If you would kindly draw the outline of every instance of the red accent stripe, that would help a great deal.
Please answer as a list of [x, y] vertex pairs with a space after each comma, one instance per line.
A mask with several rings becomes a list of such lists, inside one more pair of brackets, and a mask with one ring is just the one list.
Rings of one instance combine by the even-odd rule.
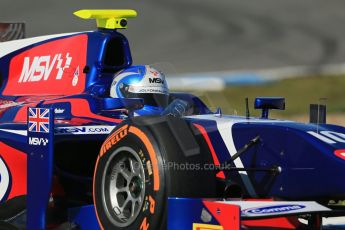
[[85, 117], [97, 119], [106, 121], [118, 123], [122, 122], [122, 119], [116, 119], [103, 116], [99, 115], [96, 114], [91, 111], [89, 103], [86, 99], [74, 98], [70, 98], [66, 99], [62, 99], [50, 101], [45, 102], [44, 104], [51, 104], [61, 102], [70, 102], [71, 104], [71, 112], [73, 116], [80, 117]]
[[2, 142], [0, 142], [0, 154], [2, 158], [5, 162], [8, 167], [12, 177], [12, 181], [11, 188], [9, 195], [7, 199], [10, 199], [17, 196], [26, 194], [27, 190], [27, 158], [26, 154], [14, 148], [9, 146]]
[[236, 205], [232, 205], [210, 201], [203, 201], [204, 206], [206, 207], [211, 214], [224, 229], [225, 230], [238, 230], [242, 229], [241, 226], [240, 207]]
[[[219, 160], [216, 153], [214, 149], [211, 141], [207, 133], [207, 132], [204, 127], [198, 124], [193, 123], [193, 124], [200, 132], [203, 136], [211, 152], [214, 163], [217, 166], [221, 165], [220, 164]], [[216, 177], [221, 179], [225, 179], [225, 175], [223, 171], [220, 171], [220, 172], [216, 174]]]

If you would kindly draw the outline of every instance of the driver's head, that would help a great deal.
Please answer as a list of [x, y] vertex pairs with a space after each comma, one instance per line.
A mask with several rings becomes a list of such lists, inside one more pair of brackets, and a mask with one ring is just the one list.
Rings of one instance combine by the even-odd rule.
[[110, 96], [114, 98], [140, 98], [144, 99], [145, 106], [166, 107], [168, 103], [169, 95], [169, 91], [164, 74], [161, 72], [148, 65], [138, 65], [129, 67], [121, 71], [114, 76], [110, 91]]

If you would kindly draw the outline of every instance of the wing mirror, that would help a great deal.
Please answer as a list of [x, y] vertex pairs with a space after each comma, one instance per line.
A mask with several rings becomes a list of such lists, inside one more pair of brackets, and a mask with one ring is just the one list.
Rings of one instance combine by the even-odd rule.
[[279, 97], [257, 97], [259, 98], [255, 98], [254, 107], [256, 109], [262, 109], [262, 114], [261, 118], [266, 119], [268, 119], [269, 111], [269, 110], [273, 109], [280, 110], [285, 110], [285, 98]]

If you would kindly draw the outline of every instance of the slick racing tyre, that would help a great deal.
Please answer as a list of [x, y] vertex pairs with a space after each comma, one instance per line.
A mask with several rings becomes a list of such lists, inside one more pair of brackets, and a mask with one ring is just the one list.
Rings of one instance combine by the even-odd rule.
[[[170, 117], [136, 117], [116, 127], [103, 144], [96, 164], [93, 184], [94, 196], [94, 202], [99, 223], [103, 229], [118, 229], [147, 230], [166, 229], [167, 209], [168, 197], [216, 197], [216, 179], [215, 172], [198, 170], [194, 166], [212, 162], [211, 154], [203, 150], [207, 148], [201, 136], [195, 127], [178, 118]], [[190, 169], [186, 170], [189, 163]]]

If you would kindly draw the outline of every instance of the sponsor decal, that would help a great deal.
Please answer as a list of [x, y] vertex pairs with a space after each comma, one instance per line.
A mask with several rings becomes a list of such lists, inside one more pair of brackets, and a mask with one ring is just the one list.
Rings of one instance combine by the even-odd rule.
[[112, 130], [115, 127], [111, 126], [75, 126], [71, 127], [60, 127], [55, 129], [55, 133], [58, 134], [62, 135], [63, 134], [74, 134], [78, 135], [89, 134], [109, 134]]
[[163, 80], [159, 78], [149, 78], [149, 83], [164, 84], [164, 80]]
[[23, 65], [22, 72], [18, 81], [18, 83], [29, 82], [47, 81], [50, 78], [54, 78], [58, 80], [62, 79], [63, 72], [70, 67], [71, 62], [72, 58], [68, 52], [64, 54], [59, 53], [54, 55], [41, 56], [29, 57], [25, 57]]
[[86, 34], [81, 35], [59, 39], [54, 41], [46, 42], [40, 45], [31, 48], [13, 57], [10, 63], [8, 81], [3, 93], [5, 95], [43, 95], [41, 94], [58, 95], [75, 94], [83, 92], [85, 85], [85, 77], [79, 79], [80, 71], [80, 66], [86, 66], [87, 38]]
[[295, 204], [290, 204], [292, 205], [282, 205], [268, 206], [256, 208], [246, 209], [242, 211], [244, 213], [248, 215], [261, 215], [279, 213], [285, 213], [302, 209], [303, 209], [307, 206]]
[[64, 113], [65, 109], [55, 108], [54, 111], [54, 113], [59, 114], [60, 114]]
[[37, 108], [29, 108], [28, 127], [29, 132], [36, 132], [49, 133], [49, 109]]
[[202, 224], [197, 223], [193, 223], [193, 230], [224, 230], [224, 228], [222, 226], [218, 225]]
[[128, 134], [128, 125], [126, 125], [117, 130], [108, 137], [103, 144], [101, 148], [100, 155], [100, 157], [114, 145], [122, 139]]
[[341, 149], [339, 150], [335, 150], [334, 153], [336, 156], [344, 160], [345, 160], [345, 149]]
[[336, 132], [332, 131], [321, 131], [319, 132], [309, 131], [306, 133], [308, 133], [313, 136], [326, 143], [331, 144], [341, 143], [345, 143], [345, 134], [343, 133]]
[[168, 92], [166, 88], [163, 88], [153, 87], [151, 88], [143, 88], [139, 90], [138, 89], [138, 93], [149, 93], [156, 94], [154, 93], [163, 94], [168, 94]]
[[29, 145], [40, 146], [42, 145], [45, 146], [48, 144], [48, 139], [46, 138], [30, 137], [29, 138]]
[[10, 188], [10, 173], [7, 166], [6, 165], [2, 158], [0, 156], [0, 201], [3, 201], [5, 197], [8, 193], [8, 191]]

